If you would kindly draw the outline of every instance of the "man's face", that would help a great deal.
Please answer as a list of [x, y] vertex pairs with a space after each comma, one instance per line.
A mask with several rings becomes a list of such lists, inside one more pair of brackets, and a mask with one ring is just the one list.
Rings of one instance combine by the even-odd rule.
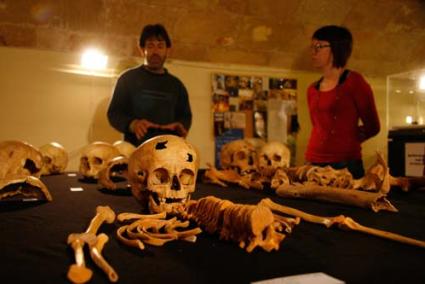
[[145, 57], [147, 66], [151, 71], [162, 71], [165, 61], [167, 57], [169, 48], [168, 49], [164, 40], [153, 37], [146, 40], [144, 48], [141, 48], [142, 55]]

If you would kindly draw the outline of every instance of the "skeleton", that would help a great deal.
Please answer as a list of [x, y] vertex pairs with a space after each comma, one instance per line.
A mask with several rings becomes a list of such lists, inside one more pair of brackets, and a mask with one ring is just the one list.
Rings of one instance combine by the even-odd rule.
[[128, 176], [133, 195], [139, 200], [143, 208], [148, 209], [155, 214], [164, 211], [171, 213], [178, 211], [178, 209], [184, 203], [190, 199], [191, 194], [195, 189], [199, 160], [198, 153], [192, 145], [182, 138], [171, 135], [162, 135], [153, 138], [143, 143], [132, 155], [129, 161], [128, 170]]
[[51, 142], [40, 147], [39, 149], [43, 157], [43, 165], [41, 173], [43, 175], [60, 174], [64, 172], [68, 164], [68, 154], [65, 149], [62, 145], [56, 142]]
[[11, 200], [24, 198], [30, 200], [44, 200], [51, 201], [52, 197], [43, 182], [39, 179], [43, 163], [42, 155], [38, 149], [27, 143], [19, 141], [5, 141], [0, 143], [0, 199], [6, 199]]
[[397, 209], [385, 198], [392, 185], [400, 185], [406, 188], [406, 182], [390, 176], [388, 168], [382, 156], [378, 153], [376, 163], [370, 167], [362, 179], [354, 180], [350, 172], [346, 169], [336, 170], [330, 167], [323, 167], [308, 165], [297, 167], [289, 167], [289, 150], [282, 144], [278, 142], [271, 142], [266, 144], [258, 150], [258, 174], [247, 177], [234, 170], [232, 166], [226, 166], [231, 163], [233, 157], [228, 148], [233, 149], [233, 153], [237, 153], [241, 147], [246, 147], [242, 140], [238, 140], [223, 146], [221, 155], [225, 157], [225, 169], [220, 171], [208, 164], [209, 168], [205, 173], [204, 180], [208, 182], [226, 186], [226, 182], [235, 183], [245, 188], [262, 188], [263, 184], [270, 184], [271, 188], [275, 190], [278, 195], [291, 198], [305, 198], [345, 204], [371, 209], [376, 212], [383, 209], [397, 213]]
[[[256, 205], [235, 204], [228, 200], [224, 200], [211, 196], [195, 200], [188, 201], [177, 215], [181, 219], [194, 221], [208, 233], [218, 233], [221, 239], [238, 242], [239, 246], [248, 252], [252, 252], [257, 246], [267, 251], [278, 250], [286, 235], [291, 233], [300, 220], [323, 225], [327, 228], [337, 225], [340, 229], [357, 231], [419, 247], [425, 248], [425, 242], [397, 234], [364, 226], [356, 222], [352, 218], [341, 215], [330, 217], [325, 217], [314, 215], [289, 207], [278, 204], [267, 198], [262, 200]], [[166, 220], [166, 212], [144, 215], [133, 213], [122, 213], [118, 215], [118, 221], [123, 222], [136, 219], [132, 223], [119, 227], [116, 233], [119, 240], [124, 244], [141, 250], [145, 249], [145, 243], [156, 246], [160, 246], [170, 241], [182, 239], [188, 241], [196, 241], [196, 235], [200, 233], [199, 227], [177, 232], [176, 227], [186, 228], [189, 224], [185, 222], [181, 222], [174, 218]]]
[[[196, 201], [191, 201], [187, 202], [185, 210], [180, 212], [179, 218], [194, 221], [201, 226], [209, 233], [219, 233], [221, 239], [235, 241], [248, 252], [252, 252], [256, 247], [260, 247], [267, 251], [278, 250], [281, 242], [285, 236], [283, 232], [290, 233], [295, 225], [299, 223], [299, 218], [290, 218], [274, 215], [269, 208], [261, 205], [249, 205], [235, 204], [227, 200], [222, 200], [213, 196], [209, 196]], [[159, 246], [169, 241], [181, 239], [188, 241], [196, 241], [195, 235], [202, 231], [198, 228], [191, 229], [179, 232], [173, 228], [180, 227], [186, 228], [189, 224], [188, 220], [184, 222], [177, 221], [175, 217], [169, 220], [165, 220], [166, 216], [165, 212], [162, 213], [153, 215], [145, 215], [126, 213], [119, 214], [119, 220], [123, 221], [133, 219], [138, 219], [131, 224], [120, 227], [117, 231], [117, 236], [120, 241], [127, 245], [143, 249], [145, 248], [144, 243]], [[159, 233], [164, 226], [165, 228], [165, 233]], [[153, 232], [149, 232], [147, 228], [154, 228]]]
[[101, 225], [105, 222], [110, 224], [114, 222], [116, 216], [114, 211], [109, 206], [98, 206], [96, 209], [96, 214], [90, 222], [89, 226], [84, 233], [72, 233], [68, 235], [67, 243], [71, 246], [74, 251], [75, 263], [70, 266], [67, 275], [68, 279], [75, 283], [84, 283], [89, 281], [92, 276], [92, 271], [85, 266], [84, 253], [84, 246], [86, 243], [89, 247], [90, 255], [94, 263], [105, 272], [111, 282], [118, 282], [118, 275], [101, 254], [104, 246], [108, 240], [108, 236], [104, 233], [97, 235], [96, 234]]
[[120, 156], [120, 153], [118, 149], [110, 144], [105, 142], [101, 142], [97, 141], [99, 142], [94, 142], [88, 145], [82, 150], [81, 155], [79, 168], [79, 172], [87, 179], [98, 179], [99, 172], [106, 167], [108, 161], [115, 157]]

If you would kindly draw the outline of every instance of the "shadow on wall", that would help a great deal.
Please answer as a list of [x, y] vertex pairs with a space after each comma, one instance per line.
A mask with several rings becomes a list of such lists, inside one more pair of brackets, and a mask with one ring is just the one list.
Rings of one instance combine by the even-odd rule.
[[109, 123], [107, 117], [107, 111], [109, 104], [110, 98], [106, 97], [101, 100], [97, 106], [93, 116], [91, 124], [88, 130], [87, 136], [89, 143], [97, 141], [102, 141], [112, 143], [118, 140], [122, 140], [122, 136], [120, 132], [116, 131]]

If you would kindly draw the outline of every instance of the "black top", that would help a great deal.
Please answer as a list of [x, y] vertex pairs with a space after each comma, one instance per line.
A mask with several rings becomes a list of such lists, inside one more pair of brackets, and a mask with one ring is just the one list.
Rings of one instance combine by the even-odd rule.
[[137, 146], [148, 139], [161, 134], [178, 134], [173, 132], [155, 129], [150, 129], [142, 140], [138, 140], [134, 134], [129, 131], [129, 124], [135, 119], [146, 119], [154, 123], [161, 124], [167, 124], [175, 122], [180, 122], [188, 131], [191, 125], [192, 115], [187, 90], [181, 81], [166, 70], [162, 75], [148, 71], [143, 65], [136, 68], [128, 70], [121, 75], [116, 84], [111, 102], [107, 113], [109, 121], [113, 127], [125, 134], [123, 139]]

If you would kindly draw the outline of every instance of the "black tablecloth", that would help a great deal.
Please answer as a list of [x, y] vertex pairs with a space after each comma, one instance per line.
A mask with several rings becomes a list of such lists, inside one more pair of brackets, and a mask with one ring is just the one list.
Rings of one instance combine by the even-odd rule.
[[[200, 234], [195, 243], [180, 241], [170, 242], [161, 247], [148, 246], [143, 252], [123, 245], [115, 238], [116, 229], [122, 224], [104, 224], [98, 231], [107, 234], [110, 238], [102, 253], [119, 274], [119, 283], [249, 283], [254, 281], [305, 273], [322, 272], [349, 283], [425, 283], [425, 249], [399, 243], [352, 231], [343, 231], [336, 228], [328, 229], [322, 226], [302, 221], [282, 243], [278, 251], [267, 252], [258, 247], [249, 254], [235, 243], [219, 240], [218, 235]], [[98, 205], [108, 205], [118, 214], [124, 212], [140, 212], [140, 206], [131, 195], [106, 193], [98, 190], [97, 184], [84, 183], [79, 180], [79, 176], [74, 177], [64, 174], [42, 178], [53, 196], [53, 202], [38, 204], [0, 204], [0, 246], [1, 252], [0, 283], [69, 283], [66, 276], [69, 265], [74, 262], [73, 252], [66, 242], [68, 234], [82, 232], [86, 229]], [[396, 190], [391, 192], [389, 199], [399, 209], [399, 213], [383, 212], [375, 213], [370, 210], [315, 201], [283, 199], [268, 191], [248, 190], [237, 187], [224, 188], [199, 182], [193, 200], [210, 194], [239, 203], [256, 203], [267, 196], [276, 202], [322, 216], [347, 215], [364, 225], [425, 240], [425, 192], [413, 192], [407, 193]], [[104, 273], [94, 265], [86, 252], [86, 264], [94, 271], [91, 283], [109, 283]], [[83, 192], [71, 192], [69, 187], [83, 187]]]

